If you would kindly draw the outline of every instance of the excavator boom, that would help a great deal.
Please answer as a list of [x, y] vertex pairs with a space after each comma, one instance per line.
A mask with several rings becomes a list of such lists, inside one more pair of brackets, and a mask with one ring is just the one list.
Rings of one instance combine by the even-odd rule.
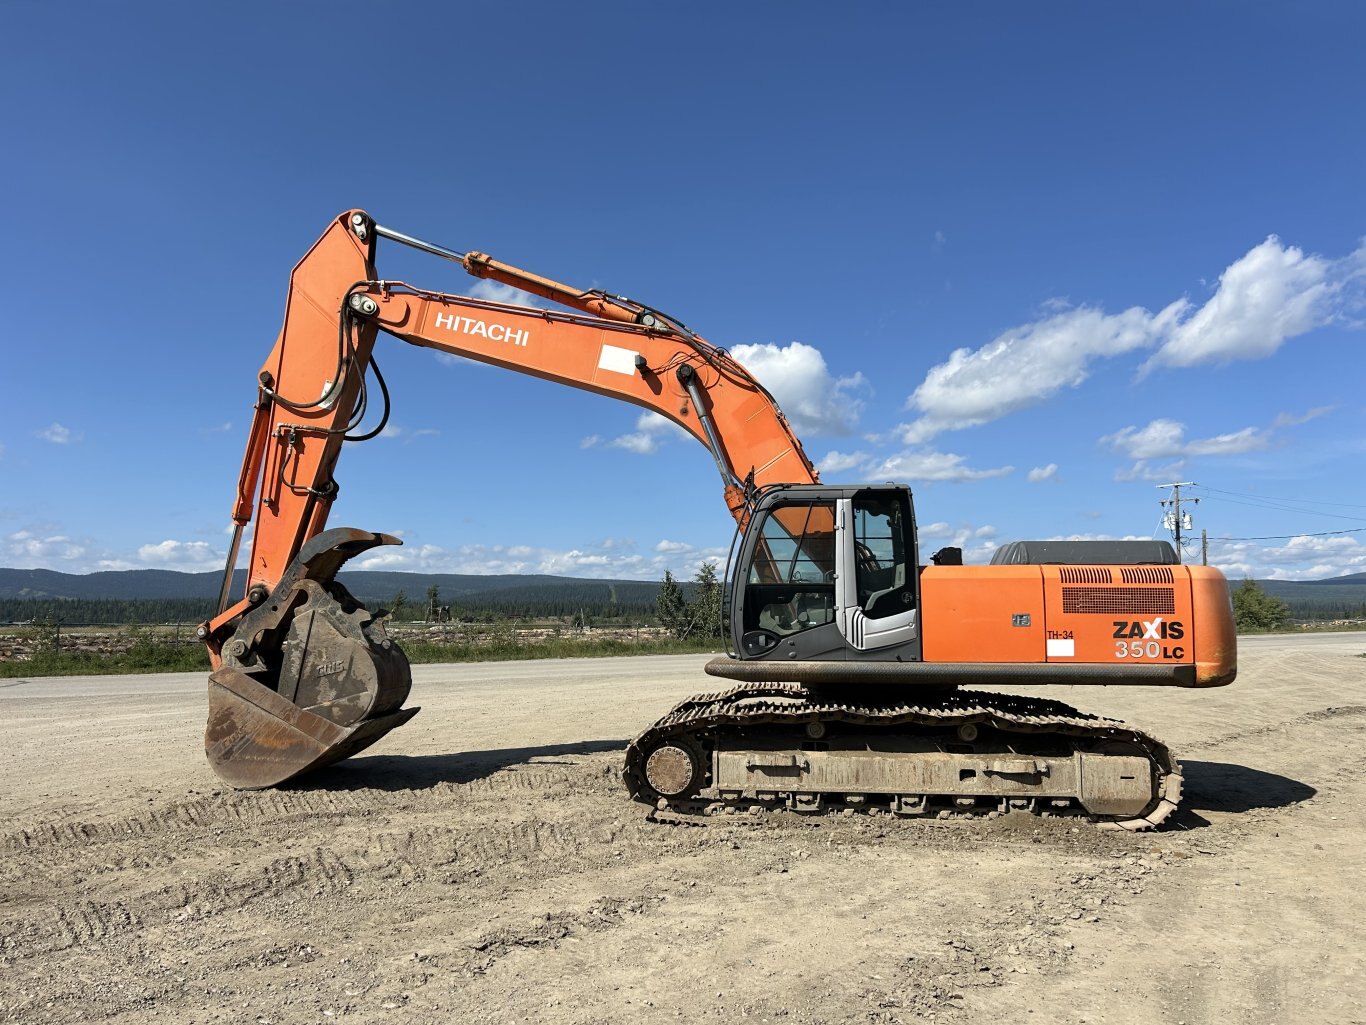
[[[353, 752], [411, 717], [415, 710], [399, 711], [410, 687], [406, 661], [375, 618], [335, 581], [344, 561], [376, 545], [401, 543], [388, 535], [325, 529], [339, 487], [333, 474], [344, 443], [374, 438], [387, 420], [388, 394], [372, 355], [379, 334], [630, 402], [663, 415], [697, 438], [714, 456], [729, 510], [743, 525], [756, 490], [775, 483], [816, 483], [819, 477], [772, 397], [736, 360], [659, 311], [605, 292], [579, 290], [474, 252], [462, 254], [378, 225], [363, 211], [351, 210], [336, 219], [292, 271], [283, 327], [259, 374], [252, 421], [232, 512], [234, 534], [216, 615], [199, 629], [214, 665], [206, 746], [215, 769], [236, 786], [269, 786]], [[374, 260], [381, 237], [460, 263], [471, 275], [504, 283], [568, 308], [556, 311], [443, 293], [380, 278]], [[234, 602], [230, 594], [241, 536], [252, 525], [245, 594]], [[386, 407], [377, 427], [363, 428], [374, 378]]]

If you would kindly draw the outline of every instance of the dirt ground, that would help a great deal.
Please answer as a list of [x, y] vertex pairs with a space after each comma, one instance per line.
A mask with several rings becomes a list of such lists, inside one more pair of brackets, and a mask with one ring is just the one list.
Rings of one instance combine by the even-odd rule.
[[203, 677], [191, 675], [0, 681], [0, 1022], [489, 1023], [830, 1022], [1199, 1023], [1366, 1023], [1366, 816], [1366, 633], [1245, 640], [1238, 683], [1215, 692], [1060, 687], [1047, 695], [1131, 722], [1170, 743], [1187, 770], [1184, 808], [1160, 833], [1116, 834], [1067, 820], [934, 821], [767, 816], [754, 826], [723, 819], [700, 829], [647, 823], [616, 780], [625, 741], [684, 695], [712, 688], [695, 656], [415, 667], [413, 700], [423, 713], [374, 749], [296, 789], [248, 794], [224, 790], [202, 760]]

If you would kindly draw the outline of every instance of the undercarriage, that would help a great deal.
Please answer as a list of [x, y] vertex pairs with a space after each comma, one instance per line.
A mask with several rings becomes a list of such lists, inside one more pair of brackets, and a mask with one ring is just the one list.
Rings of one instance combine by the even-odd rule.
[[1084, 817], [1107, 827], [1141, 831], [1161, 824], [1180, 801], [1181, 769], [1162, 743], [1117, 721], [1084, 714], [1056, 701], [972, 691], [921, 692], [914, 703], [832, 700], [798, 683], [746, 684], [685, 700], [636, 738], [627, 750], [624, 776], [630, 795], [672, 818], [783, 809], [801, 813], [874, 812], [923, 817], [983, 816], [1013, 812]]

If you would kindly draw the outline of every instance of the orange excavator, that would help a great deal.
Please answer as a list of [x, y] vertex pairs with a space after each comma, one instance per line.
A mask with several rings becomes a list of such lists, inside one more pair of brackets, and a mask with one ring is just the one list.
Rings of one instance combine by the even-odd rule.
[[[343, 445], [378, 436], [388, 418], [389, 394], [372, 354], [379, 334], [634, 403], [678, 423], [711, 452], [737, 525], [723, 591], [728, 654], [711, 660], [705, 670], [732, 685], [682, 702], [629, 745], [622, 774], [627, 790], [658, 818], [784, 809], [802, 812], [873, 810], [908, 816], [994, 814], [1011, 811], [1084, 816], [1103, 824], [1138, 830], [1162, 823], [1180, 801], [1181, 768], [1165, 746], [1144, 733], [1046, 699], [975, 689], [1073, 685], [1222, 686], [1236, 675], [1236, 644], [1227, 580], [1215, 569], [1183, 565], [1166, 542], [1019, 542], [1001, 547], [990, 566], [962, 566], [960, 550], [944, 548], [922, 567], [911, 491], [906, 485], [824, 485], [774, 399], [737, 360], [655, 308], [598, 290], [579, 290], [472, 252], [460, 253], [379, 225], [362, 210], [337, 217], [292, 272], [283, 328], [259, 374], [255, 410], [232, 513], [235, 526], [216, 614], [198, 629], [212, 659], [205, 751], [216, 772], [234, 788], [271, 787], [359, 752], [411, 718], [409, 662], [376, 613], [366, 609], [335, 577], [347, 560], [396, 537], [326, 524], [339, 488], [333, 474]], [[553, 310], [435, 292], [379, 277], [374, 259], [380, 238], [458, 263], [470, 274], [514, 287], [564, 307]], [[243, 530], [252, 527], [244, 595], [231, 593]], [[374, 381], [385, 407], [375, 427], [363, 428]]]

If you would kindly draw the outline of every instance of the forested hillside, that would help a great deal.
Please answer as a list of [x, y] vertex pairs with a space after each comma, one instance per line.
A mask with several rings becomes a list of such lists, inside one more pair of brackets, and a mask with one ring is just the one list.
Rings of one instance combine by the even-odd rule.
[[[568, 618], [648, 620], [653, 617], [660, 584], [648, 581], [598, 580], [540, 575], [493, 576], [380, 572], [341, 573], [339, 580], [370, 608], [396, 608], [399, 620], [425, 619], [428, 614], [428, 594], [435, 587], [439, 606], [451, 618]], [[197, 623], [211, 615], [220, 579], [217, 574], [190, 574], [161, 571], [108, 572], [81, 576], [42, 570], [0, 569], [0, 623], [55, 619], [70, 625], [138, 623]], [[233, 594], [242, 594], [245, 579], [239, 572]]]

